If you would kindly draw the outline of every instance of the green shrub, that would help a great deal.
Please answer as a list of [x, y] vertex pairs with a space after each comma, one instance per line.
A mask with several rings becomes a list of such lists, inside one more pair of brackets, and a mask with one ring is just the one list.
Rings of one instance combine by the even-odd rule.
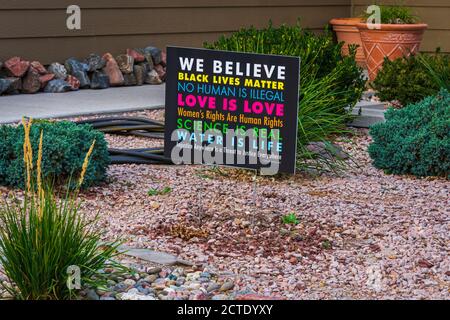
[[[41, 130], [45, 131], [42, 166], [43, 178], [53, 180], [57, 182], [63, 182], [72, 177], [80, 174], [85, 155], [94, 139], [96, 141], [90, 164], [87, 170], [83, 187], [87, 187], [105, 180], [107, 167], [109, 163], [109, 155], [103, 133], [95, 130], [89, 125], [78, 125], [71, 122], [63, 121], [59, 122], [37, 121], [31, 128], [30, 136], [34, 159], [36, 159], [38, 142]], [[0, 184], [3, 185], [24, 188], [23, 144], [24, 132], [22, 125], [14, 126], [5, 125], [0, 127]]]
[[[380, 6], [381, 22], [383, 24], [413, 24], [418, 22], [419, 18], [412, 13], [410, 8], [402, 6], [395, 5], [391, 6], [387, 6], [382, 5]], [[371, 12], [363, 14], [363, 18], [367, 19], [371, 16]]]
[[327, 140], [332, 134], [338, 134], [345, 131], [345, 124], [352, 118], [346, 107], [352, 108], [360, 98], [365, 86], [365, 82], [355, 60], [356, 48], [351, 48], [351, 55], [346, 57], [341, 56], [341, 50], [343, 43], [338, 44], [334, 43], [332, 35], [327, 29], [324, 34], [317, 35], [298, 26], [286, 26], [274, 27], [270, 24], [266, 29], [260, 29], [250, 28], [241, 30], [229, 36], [222, 36], [217, 42], [210, 44], [205, 43], [205, 48], [232, 51], [295, 56], [301, 57], [300, 78], [300, 97], [298, 123], [298, 157], [297, 166], [300, 170], [311, 166], [317, 169], [333, 169], [333, 164], [310, 153], [305, 147], [308, 143]]
[[427, 176], [444, 176], [450, 179], [450, 96], [448, 90], [443, 89], [435, 96], [427, 97], [422, 101], [399, 110], [389, 109], [386, 113], [386, 122], [375, 125], [369, 130], [374, 142], [369, 146], [368, 150], [375, 167], [382, 169], [387, 173], [398, 174], [412, 174], [420, 177]]
[[[390, 101], [397, 100], [403, 105], [417, 102], [428, 96], [436, 94], [446, 81], [447, 87], [450, 82], [450, 58], [448, 54], [438, 53], [434, 54], [419, 54], [397, 59], [392, 61], [386, 58], [382, 67], [372, 85], [373, 89], [378, 92], [378, 97], [383, 101]], [[437, 81], [436, 74], [441, 79]]]

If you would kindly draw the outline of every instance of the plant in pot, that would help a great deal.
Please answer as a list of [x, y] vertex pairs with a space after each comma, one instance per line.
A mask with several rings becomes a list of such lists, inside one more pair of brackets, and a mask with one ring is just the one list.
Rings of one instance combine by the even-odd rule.
[[380, 6], [381, 19], [381, 23], [378, 28], [368, 22], [369, 14], [363, 17], [366, 21], [355, 24], [360, 32], [361, 39], [364, 52], [369, 73], [369, 78], [372, 82], [381, 68], [385, 59], [394, 60], [403, 56], [408, 56], [419, 51], [420, 44], [422, 40], [424, 32], [429, 25], [423, 23], [419, 23], [417, 17], [412, 14], [409, 8], [401, 6]]
[[329, 21], [335, 31], [338, 42], [345, 42], [341, 49], [343, 56], [349, 56], [350, 46], [357, 46], [355, 59], [359, 66], [365, 67], [365, 61], [366, 61], [364, 53], [362, 46], [361, 36], [356, 24], [363, 22], [363, 19], [359, 17], [355, 18], [335, 18]]

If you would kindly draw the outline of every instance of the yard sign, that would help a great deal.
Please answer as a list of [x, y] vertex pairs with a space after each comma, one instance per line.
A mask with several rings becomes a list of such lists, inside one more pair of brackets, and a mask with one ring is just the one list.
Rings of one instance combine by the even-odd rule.
[[170, 157], [176, 163], [196, 163], [224, 165], [263, 170], [271, 167], [276, 169], [265, 174], [274, 174], [278, 172], [295, 173], [299, 79], [299, 58], [294, 57], [254, 54], [176, 47], [167, 47], [166, 105], [165, 116], [165, 156]]

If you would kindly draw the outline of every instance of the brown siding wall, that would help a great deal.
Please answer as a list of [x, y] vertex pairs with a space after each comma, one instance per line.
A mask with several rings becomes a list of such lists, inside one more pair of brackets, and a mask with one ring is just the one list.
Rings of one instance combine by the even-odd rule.
[[[403, 0], [403, 4], [410, 7], [415, 14], [420, 17], [421, 20], [429, 25], [429, 29], [425, 33], [424, 39], [421, 47], [421, 51], [432, 52], [439, 46], [443, 52], [450, 52], [450, 0]], [[357, 15], [365, 10], [368, 5], [373, 3], [376, 1], [370, 0], [352, 0], [353, 8], [353, 13]], [[400, 2], [397, 0], [382, 0], [376, 2], [381, 4], [395, 4]]]
[[[275, 25], [283, 23], [294, 24], [300, 16], [303, 26], [319, 31], [333, 17], [344, 17], [350, 14], [351, 0], [279, 0], [275, 1], [263, 0], [168, 0], [41, 0], [37, 1], [23, 0], [2, 0], [0, 4], [0, 61], [16, 54], [26, 59], [36, 59], [46, 63], [63, 60], [71, 56], [82, 58], [93, 52], [101, 53], [108, 52], [115, 54], [121, 53], [128, 47], [140, 47], [151, 45], [162, 47], [169, 45], [192, 46], [201, 46], [204, 41], [213, 41], [223, 34], [237, 30], [241, 27], [253, 25], [257, 27], [266, 26], [270, 18]], [[74, 3], [81, 7], [81, 30], [67, 30], [66, 25], [66, 7]]]

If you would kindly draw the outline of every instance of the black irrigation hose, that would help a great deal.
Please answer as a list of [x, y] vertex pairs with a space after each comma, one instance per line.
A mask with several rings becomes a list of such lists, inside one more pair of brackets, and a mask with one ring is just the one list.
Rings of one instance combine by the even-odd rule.
[[104, 122], [110, 124], [113, 122], [118, 121], [125, 121], [140, 122], [149, 124], [153, 124], [157, 125], [164, 126], [164, 123], [160, 121], [145, 118], [137, 117], [103, 117], [105, 118], [90, 119], [77, 121], [76, 123], [81, 124], [92, 124]]
[[[92, 119], [77, 121], [76, 124], [88, 124], [92, 125], [94, 129], [101, 131], [108, 134], [127, 135], [132, 135], [156, 139], [164, 139], [164, 123], [159, 121], [138, 117], [108, 117], [104, 118]], [[121, 149], [111, 148], [108, 150], [110, 155], [111, 164], [172, 164], [172, 161], [168, 158], [164, 157], [164, 150], [161, 146], [154, 148], [128, 149]]]

